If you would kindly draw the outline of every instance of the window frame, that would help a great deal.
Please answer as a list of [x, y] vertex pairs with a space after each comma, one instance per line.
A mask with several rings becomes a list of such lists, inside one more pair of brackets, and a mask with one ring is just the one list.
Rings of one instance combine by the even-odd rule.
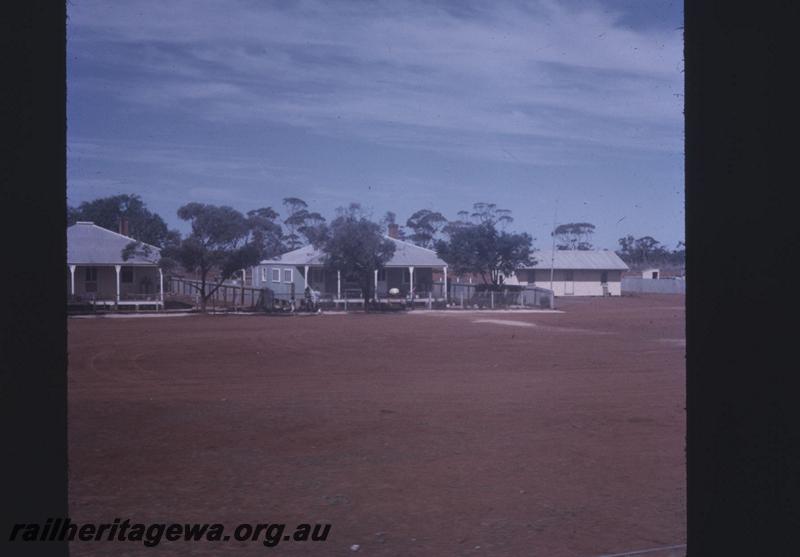
[[[281, 281], [281, 273], [279, 268], [275, 267], [271, 269], [271, 281], [274, 283], [280, 283]], [[277, 276], [276, 278], [276, 274], [277, 272]]]
[[[293, 272], [294, 270], [291, 268], [283, 268], [282, 278], [284, 283], [291, 283], [294, 281]], [[287, 278], [287, 273], [289, 274], [288, 277], [288, 281]]]

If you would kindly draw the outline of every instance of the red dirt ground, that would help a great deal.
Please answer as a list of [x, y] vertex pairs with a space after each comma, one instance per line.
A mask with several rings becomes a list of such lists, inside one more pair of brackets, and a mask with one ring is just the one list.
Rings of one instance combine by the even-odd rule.
[[[684, 390], [684, 298], [676, 296], [559, 300], [563, 314], [467, 313], [293, 316], [197, 316], [165, 318], [69, 320], [70, 511], [73, 521], [111, 522], [118, 517], [136, 522], [222, 522], [231, 529], [240, 522], [332, 523], [327, 542], [284, 542], [270, 550], [258, 542], [164, 542], [152, 549], [135, 542], [74, 542], [72, 555], [391, 555], [478, 555], [597, 556], [685, 543]], [[534, 324], [529, 327], [475, 320], [497, 320]]]

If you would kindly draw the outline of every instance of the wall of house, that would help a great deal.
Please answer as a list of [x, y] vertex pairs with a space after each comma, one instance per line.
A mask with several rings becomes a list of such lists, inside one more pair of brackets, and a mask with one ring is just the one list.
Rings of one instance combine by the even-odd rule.
[[[600, 296], [604, 295], [603, 285], [601, 281], [603, 270], [572, 270], [572, 293], [567, 295], [569, 272], [565, 270], [554, 269], [553, 275], [552, 288], [556, 296], [572, 295], [577, 296]], [[539, 287], [549, 289], [551, 284], [550, 277], [550, 270], [544, 269], [536, 269], [517, 273], [521, 283], [525, 280], [529, 284]], [[621, 271], [607, 271], [607, 285], [608, 293], [612, 296], [621, 296]]]
[[[409, 269], [406, 267], [392, 267], [385, 270], [386, 276], [385, 287], [379, 282], [380, 295], [385, 296], [390, 288], [398, 288], [402, 296], [408, 295], [410, 286], [409, 275]], [[433, 282], [433, 268], [415, 267], [413, 279], [414, 289], [417, 295], [426, 295], [431, 289]]]
[[[95, 266], [97, 273], [97, 291], [88, 292], [86, 282], [86, 266], [78, 265], [75, 271], [75, 295], [84, 298], [91, 298], [101, 300], [116, 300], [116, 271], [114, 266]], [[131, 266], [133, 272], [132, 281], [128, 283], [122, 281], [122, 272], [120, 276], [120, 295], [124, 299], [126, 294], [147, 294], [156, 295], [159, 291], [159, 275], [157, 267], [149, 267]], [[70, 272], [68, 266], [66, 280], [67, 293], [70, 294], [71, 284]]]
[[[280, 296], [290, 296], [291, 284], [284, 280], [284, 270], [292, 269], [296, 298], [302, 297], [305, 285], [303, 274], [305, 266], [297, 266], [274, 264], [264, 264], [255, 267], [253, 286], [257, 288], [267, 287]], [[409, 290], [408, 268], [386, 268], [382, 276], [383, 280], [379, 280], [379, 296], [386, 296], [390, 288], [398, 288], [402, 295], [407, 295]], [[315, 274], [310, 267], [309, 272], [309, 282], [312, 288], [325, 294], [335, 295], [337, 291], [337, 272], [322, 268], [322, 281], [315, 279]], [[419, 296], [431, 290], [433, 282], [433, 268], [414, 268], [414, 287]], [[342, 275], [341, 282], [342, 295], [347, 290], [361, 290], [361, 285], [356, 281], [350, 281]], [[278, 282], [273, 281], [273, 269], [278, 269], [281, 278]]]
[[[257, 265], [254, 280], [254, 286], [257, 288], [268, 288], [274, 292], [277, 297], [287, 299], [291, 297], [292, 289], [292, 285], [294, 285], [294, 293], [295, 299], [302, 299], [304, 294], [305, 282], [303, 274], [304, 269], [293, 265], [273, 264]], [[278, 281], [274, 280], [273, 271], [278, 270]], [[291, 276], [290, 280], [286, 281], [286, 271], [291, 271]]]

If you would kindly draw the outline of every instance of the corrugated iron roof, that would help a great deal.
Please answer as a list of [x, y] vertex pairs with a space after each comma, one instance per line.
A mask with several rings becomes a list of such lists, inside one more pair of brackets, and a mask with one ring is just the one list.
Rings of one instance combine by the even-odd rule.
[[137, 241], [134, 239], [98, 226], [91, 222], [79, 222], [67, 228], [67, 262], [71, 265], [156, 265], [160, 257], [160, 251], [157, 247], [146, 244], [151, 250], [151, 254], [147, 258], [140, 254], [134, 254], [126, 262], [122, 258], [121, 252], [129, 243]]
[[555, 250], [541, 250], [533, 253], [537, 263], [527, 269], [551, 269], [551, 258], [553, 269], [578, 270], [582, 269], [595, 270], [628, 270], [629, 268], [625, 263], [615, 252], [608, 250]]
[[[395, 243], [395, 252], [385, 267], [406, 267], [410, 266], [427, 267], [442, 267], [447, 265], [443, 260], [439, 258], [433, 250], [423, 248], [407, 242], [387, 236], [383, 236]], [[324, 265], [324, 253], [312, 246], [305, 246], [286, 253], [276, 258], [262, 261], [261, 264], [278, 263], [288, 265]]]

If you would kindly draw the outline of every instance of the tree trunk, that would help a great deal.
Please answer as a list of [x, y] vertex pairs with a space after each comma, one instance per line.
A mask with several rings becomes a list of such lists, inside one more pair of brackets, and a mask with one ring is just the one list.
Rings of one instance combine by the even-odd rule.
[[201, 272], [201, 276], [200, 295], [201, 309], [200, 307], [202, 313], [206, 313], [207, 308], [206, 281], [206, 272]]
[[370, 287], [369, 274], [367, 271], [366, 278], [363, 283], [364, 305], [364, 312], [368, 311], [368, 302], [370, 298]]

